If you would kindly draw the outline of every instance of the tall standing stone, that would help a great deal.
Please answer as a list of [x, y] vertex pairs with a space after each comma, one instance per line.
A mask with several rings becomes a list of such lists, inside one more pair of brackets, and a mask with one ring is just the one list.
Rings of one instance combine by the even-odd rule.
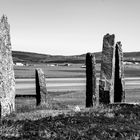
[[125, 89], [124, 78], [124, 71], [123, 62], [123, 58], [122, 47], [121, 42], [117, 42], [115, 48], [115, 69], [114, 84], [114, 102], [124, 102], [125, 100], [125, 91], [124, 87]]
[[0, 21], [0, 95], [1, 117], [11, 113], [11, 112], [15, 111], [15, 80], [13, 66], [12, 54], [11, 49], [10, 32], [10, 25], [8, 24], [7, 17], [3, 15]]
[[94, 103], [94, 105], [96, 105], [97, 97], [96, 82], [96, 67], [95, 56], [89, 53], [87, 53], [86, 56], [86, 107], [92, 107]]
[[44, 73], [42, 70], [43, 69], [38, 68], [35, 70], [36, 82], [36, 98], [37, 104], [36, 102], [37, 106], [43, 104], [43, 103], [47, 103], [48, 98], [48, 94], [46, 86], [45, 74]]
[[103, 39], [103, 46], [102, 55], [101, 66], [101, 70], [99, 84], [99, 102], [104, 104], [113, 103], [114, 101], [114, 63], [115, 65], [114, 60], [114, 52], [115, 54], [114, 49], [115, 37], [114, 33], [113, 35], [106, 34]]

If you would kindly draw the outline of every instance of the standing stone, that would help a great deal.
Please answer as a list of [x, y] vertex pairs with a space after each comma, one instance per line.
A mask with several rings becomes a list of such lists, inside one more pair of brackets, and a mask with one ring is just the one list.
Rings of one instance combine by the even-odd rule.
[[36, 78], [36, 94], [37, 106], [43, 104], [43, 103], [47, 103], [48, 98], [48, 94], [46, 86], [45, 74], [44, 73], [42, 70], [43, 69], [37, 68], [35, 72]]
[[101, 66], [101, 70], [99, 84], [99, 102], [104, 104], [113, 103], [114, 101], [114, 63], [115, 65], [114, 60], [114, 47], [115, 37], [114, 33], [113, 35], [106, 34], [103, 39], [103, 46], [102, 55]]
[[14, 111], [15, 111], [15, 80], [13, 66], [12, 54], [11, 49], [10, 32], [10, 25], [8, 24], [7, 17], [3, 15], [0, 21], [0, 97], [1, 117], [2, 117], [9, 114]]
[[124, 102], [125, 100], [125, 92], [124, 87], [125, 89], [124, 78], [124, 71], [123, 62], [123, 58], [122, 47], [121, 42], [117, 42], [115, 48], [115, 69], [114, 84], [114, 102]]
[[96, 104], [97, 97], [96, 82], [96, 70], [95, 66], [96, 68], [95, 56], [89, 53], [87, 53], [86, 56], [86, 107], [92, 107], [94, 103], [95, 106]]

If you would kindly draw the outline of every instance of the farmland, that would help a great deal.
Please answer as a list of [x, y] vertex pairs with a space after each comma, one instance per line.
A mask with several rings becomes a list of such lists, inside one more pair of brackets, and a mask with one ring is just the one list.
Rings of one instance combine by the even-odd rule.
[[[65, 78], [74, 77], [76, 78], [80, 77], [78, 78], [83, 77], [85, 77], [85, 68], [81, 68], [81, 66], [84, 64], [73, 64], [70, 66], [69, 67], [65, 66], [49, 66], [46, 64], [37, 64], [33, 66], [16, 66], [14, 67], [15, 75], [16, 78], [34, 78], [35, 76], [35, 69], [38, 68], [42, 68], [46, 76], [46, 77], [51, 78]], [[134, 64], [130, 64], [132, 65], [125, 65], [124, 68], [124, 73], [125, 77], [140, 77], [140, 71], [139, 73], [140, 67], [139, 63], [138, 65]], [[100, 73], [100, 64], [97, 64], [96, 67], [97, 76], [99, 77]]]
[[80, 67], [83, 65], [81, 64], [73, 64], [73, 65], [68, 67], [66, 66], [48, 66], [44, 64], [37, 64], [39, 65], [35, 64], [37, 65], [27, 67], [25, 66], [15, 66], [14, 71], [15, 69], [15, 77], [18, 78], [34, 78], [35, 76], [35, 68], [42, 68], [42, 69], [44, 72], [46, 76], [46, 77], [51, 78], [61, 78], [76, 77], [85, 77], [85, 69]]

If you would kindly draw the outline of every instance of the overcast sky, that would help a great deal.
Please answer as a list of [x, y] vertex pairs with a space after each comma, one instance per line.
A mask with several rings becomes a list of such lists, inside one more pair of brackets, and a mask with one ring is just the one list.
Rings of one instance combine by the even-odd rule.
[[34, 52], [38, 53], [53, 54], [72, 55], [77, 54], [81, 54], [89, 52], [97, 52], [102, 50], [102, 43], [103, 37], [106, 33], [115, 34], [116, 38], [116, 41], [121, 41], [123, 46], [123, 51], [140, 51], [140, 0], [0, 0], [0, 17], [4, 14], [8, 16], [8, 22], [10, 23], [11, 31], [11, 36], [12, 48], [13, 50]]

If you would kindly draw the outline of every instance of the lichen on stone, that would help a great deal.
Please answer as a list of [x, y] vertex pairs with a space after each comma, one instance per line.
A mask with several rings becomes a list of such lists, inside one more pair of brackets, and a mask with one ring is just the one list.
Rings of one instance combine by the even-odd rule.
[[0, 93], [1, 111], [1, 116], [5, 116], [5, 114], [9, 114], [13, 111], [15, 110], [14, 103], [15, 105], [15, 80], [13, 67], [13, 63], [11, 47], [10, 32], [10, 25], [8, 24], [8, 20], [6, 16], [4, 14], [0, 20]]

